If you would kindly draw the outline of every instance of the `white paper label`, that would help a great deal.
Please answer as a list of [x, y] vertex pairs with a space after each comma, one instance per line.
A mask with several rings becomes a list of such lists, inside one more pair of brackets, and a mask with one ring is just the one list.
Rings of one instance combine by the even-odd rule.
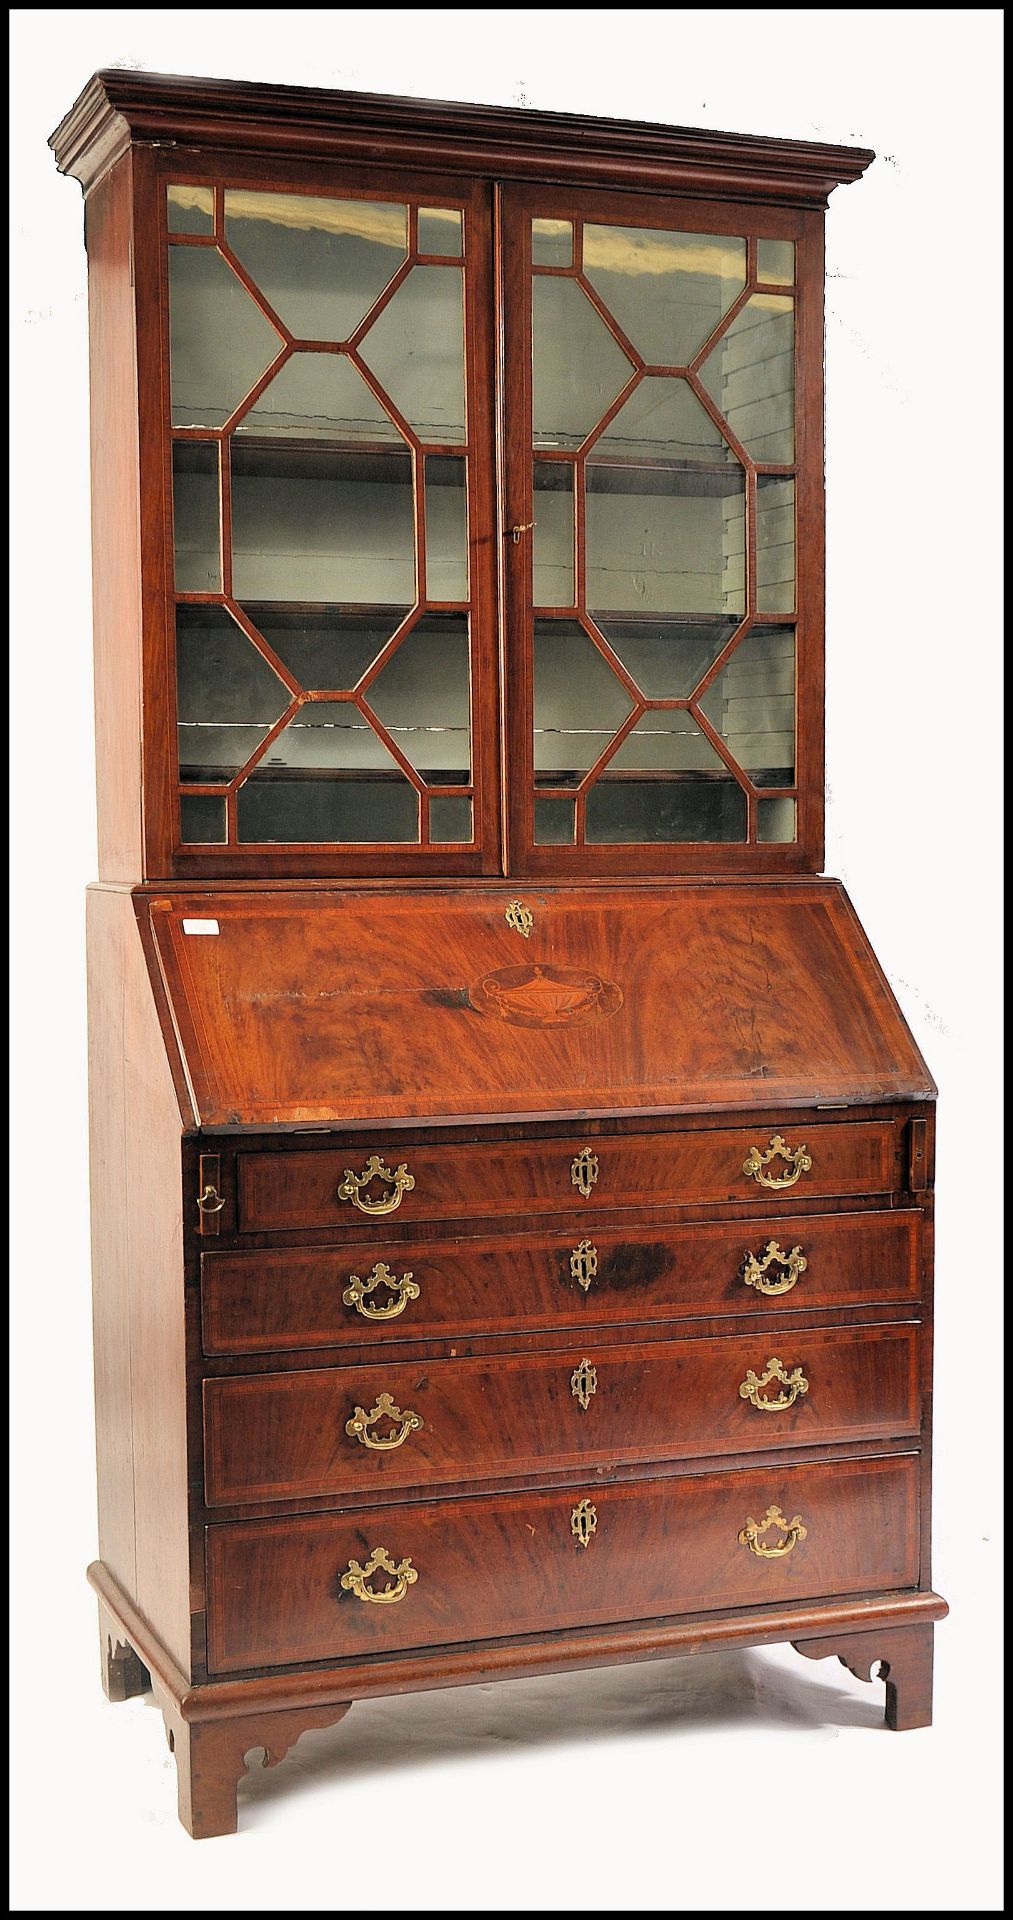
[[207, 936], [219, 934], [219, 922], [215, 919], [192, 919], [184, 918], [182, 924], [184, 933], [188, 935]]

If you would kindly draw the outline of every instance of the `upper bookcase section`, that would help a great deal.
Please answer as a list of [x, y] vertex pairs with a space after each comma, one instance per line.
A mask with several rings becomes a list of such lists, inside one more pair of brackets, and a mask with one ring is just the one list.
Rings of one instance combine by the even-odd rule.
[[818, 871], [823, 841], [822, 207], [835, 184], [857, 178], [872, 156], [862, 151], [511, 110], [112, 72], [96, 75], [52, 139], [59, 166], [80, 179], [88, 197], [100, 866], [103, 879], [678, 875]]

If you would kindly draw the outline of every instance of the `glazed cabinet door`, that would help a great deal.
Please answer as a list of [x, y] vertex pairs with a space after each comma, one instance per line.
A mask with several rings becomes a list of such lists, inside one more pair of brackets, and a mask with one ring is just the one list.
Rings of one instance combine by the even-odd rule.
[[504, 194], [506, 408], [507, 672], [510, 833], [514, 869], [534, 874], [818, 868], [822, 857], [822, 242], [820, 216], [800, 211], [524, 186]]
[[489, 189], [463, 180], [272, 164], [269, 172], [232, 167], [224, 175], [170, 156], [156, 164], [152, 195], [162, 269], [161, 309], [140, 322], [162, 328], [166, 594], [165, 756], [172, 769], [162, 821], [164, 872], [460, 873], [495, 870], [499, 863], [493, 453]]

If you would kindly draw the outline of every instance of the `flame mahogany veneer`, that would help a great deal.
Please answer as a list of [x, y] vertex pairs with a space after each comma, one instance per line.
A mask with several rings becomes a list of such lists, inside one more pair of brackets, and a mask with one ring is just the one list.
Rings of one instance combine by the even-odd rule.
[[[95, 1564], [105, 1688], [118, 1701], [153, 1687], [177, 1762], [180, 1818], [195, 1837], [233, 1832], [246, 1753], [276, 1765], [306, 1728], [332, 1725], [363, 1697], [785, 1640], [816, 1661], [834, 1652], [865, 1678], [883, 1661], [891, 1728], [929, 1723], [933, 1625], [947, 1610], [929, 1583], [934, 1086], [843, 888], [819, 875], [823, 857], [822, 233], [827, 194], [873, 158], [859, 150], [537, 113], [113, 72], [95, 75], [52, 139], [58, 165], [86, 190], [90, 301], [100, 880], [87, 900], [100, 1561]], [[231, 796], [225, 845], [182, 842], [175, 737], [165, 185], [210, 186], [217, 227], [178, 245], [222, 241], [222, 187], [397, 197], [465, 211], [475, 843], [447, 852], [426, 835], [414, 846], [242, 846]], [[523, 235], [531, 212], [746, 236], [753, 287], [762, 239], [796, 243], [797, 613], [796, 840], [766, 843], [750, 782], [743, 844], [539, 847], [530, 814], [530, 550], [502, 534], [532, 521]], [[219, 490], [226, 564], [218, 604], [231, 608], [229, 454]], [[746, 551], [747, 617], [759, 616], [753, 535]]]

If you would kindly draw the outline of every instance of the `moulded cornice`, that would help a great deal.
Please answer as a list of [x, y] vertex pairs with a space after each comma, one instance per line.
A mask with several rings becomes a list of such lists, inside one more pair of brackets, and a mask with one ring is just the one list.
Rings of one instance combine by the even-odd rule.
[[812, 206], [824, 205], [834, 186], [858, 180], [875, 156], [865, 149], [514, 108], [153, 74], [112, 68], [95, 74], [49, 140], [60, 171], [77, 177], [86, 193], [131, 144], [173, 145], [226, 152], [280, 153], [312, 159], [355, 159], [448, 171], [460, 169], [508, 178], [531, 178]]

